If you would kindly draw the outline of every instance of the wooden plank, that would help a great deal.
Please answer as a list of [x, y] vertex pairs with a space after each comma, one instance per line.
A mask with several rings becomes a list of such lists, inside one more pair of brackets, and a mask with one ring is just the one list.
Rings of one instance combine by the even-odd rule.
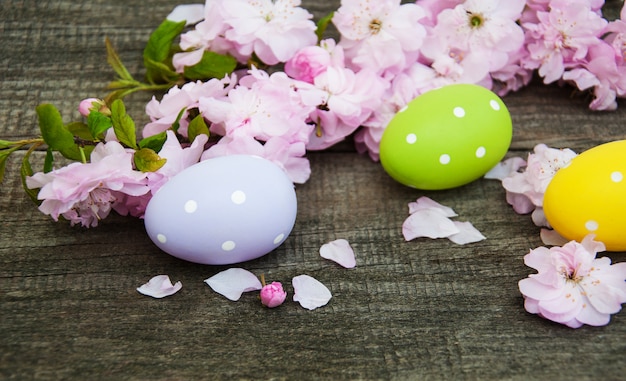
[[[542, 244], [529, 216], [517, 216], [506, 203], [500, 183], [483, 179], [455, 190], [424, 192], [401, 186], [386, 175], [379, 164], [356, 154], [348, 143], [331, 152], [310, 153], [312, 179], [296, 188], [299, 208], [295, 229], [282, 247], [262, 258], [239, 266], [285, 284], [291, 301], [291, 277], [306, 273], [327, 284], [334, 297], [326, 307], [309, 312], [292, 301], [274, 310], [262, 308], [256, 294], [245, 294], [239, 302], [231, 302], [210, 290], [202, 281], [228, 266], [204, 266], [180, 261], [159, 251], [149, 240], [139, 219], [111, 216], [94, 229], [84, 229], [54, 222], [39, 212], [22, 191], [18, 176], [20, 152], [9, 160], [6, 179], [0, 190], [0, 379], [160, 380], [217, 379], [582, 379], [622, 379], [626, 371], [626, 314], [615, 314], [609, 326], [574, 330], [525, 313], [517, 282], [532, 272], [521, 260], [528, 250]], [[0, 41], [5, 52], [0, 87], [0, 137], [8, 140], [38, 135], [34, 107], [41, 102], [55, 102], [67, 120], [76, 117], [75, 102], [98, 93], [112, 76], [104, 61], [103, 35], [110, 37], [133, 72], [140, 72], [141, 50], [148, 34], [178, 2], [170, 0], [139, 2], [97, 0], [83, 4], [65, 0], [45, 1], [6, 1], [0, 4]], [[624, 101], [616, 112], [588, 112], [584, 99], [570, 99], [570, 89], [536, 84], [505, 98], [514, 120], [514, 140], [510, 155], [524, 155], [537, 143], [582, 150], [606, 141], [626, 138]], [[408, 215], [407, 204], [423, 194], [457, 210], [460, 220], [469, 220], [489, 239], [461, 247], [444, 239], [404, 241], [399, 227]], [[349, 271], [319, 257], [319, 246], [338, 237], [350, 240], [357, 256], [357, 267]], [[183, 283], [183, 289], [173, 297], [157, 300], [137, 294], [135, 288], [162, 272]], [[337, 7], [340, 1], [303, 1], [318, 17]], [[148, 97], [144, 93], [130, 98], [129, 111], [139, 120]], [[626, 262], [626, 253], [610, 253], [614, 262]], [[43, 152], [34, 153], [34, 165], [42, 165]], [[610, 1], [611, 10], [619, 9], [620, 2]]]

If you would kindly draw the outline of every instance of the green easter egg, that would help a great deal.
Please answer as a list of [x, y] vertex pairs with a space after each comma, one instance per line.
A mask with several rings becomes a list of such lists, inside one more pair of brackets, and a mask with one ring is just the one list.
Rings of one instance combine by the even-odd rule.
[[405, 185], [419, 189], [430, 190], [448, 189], [464, 185], [481, 177], [498, 163], [505, 155], [510, 145], [512, 137], [512, 123], [510, 115], [504, 103], [495, 93], [481, 86], [468, 84], [455, 84], [432, 90], [417, 97], [395, 115], [384, 131], [380, 145], [380, 160], [386, 172], [397, 181]]

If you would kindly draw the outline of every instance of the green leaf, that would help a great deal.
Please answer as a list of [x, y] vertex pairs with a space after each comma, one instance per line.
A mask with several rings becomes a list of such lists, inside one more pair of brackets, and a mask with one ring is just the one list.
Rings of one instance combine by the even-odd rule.
[[187, 79], [194, 80], [205, 80], [213, 78], [222, 78], [226, 75], [232, 73], [238, 63], [235, 58], [229, 55], [223, 55], [209, 51], [205, 51], [201, 60], [195, 65], [184, 68], [184, 75]]
[[19, 148], [19, 146], [10, 149], [6, 149], [0, 150], [0, 183], [3, 181], [6, 168], [6, 163], [10, 154]]
[[105, 38], [105, 42], [107, 54], [107, 61], [120, 78], [126, 80], [130, 81], [134, 81], [132, 76], [125, 67], [117, 53], [113, 47], [110, 41], [107, 36], [107, 38]]
[[111, 118], [104, 114], [98, 111], [91, 111], [88, 116], [87, 121], [87, 126], [91, 136], [99, 139], [103, 137], [104, 133], [112, 126]]
[[151, 33], [150, 37], [143, 52], [144, 65], [146, 68], [146, 78], [149, 83], [158, 83], [167, 82], [178, 77], [178, 73], [177, 75], [166, 62], [172, 56], [170, 54], [174, 40], [181, 34], [185, 27], [185, 21], [175, 22], [168, 20], [164, 20], [155, 31]]
[[177, 133], [180, 126], [180, 119], [181, 119], [183, 114], [187, 108], [185, 107], [179, 111], [179, 112], [176, 118], [171, 127], [174, 132]]
[[162, 148], [164, 144], [167, 139], [167, 133], [165, 131], [161, 132], [161, 133], [141, 139], [139, 142], [139, 148], [149, 148], [158, 153]]
[[169, 83], [174, 82], [178, 80], [181, 75], [175, 71], [166, 64], [165, 63], [157, 62], [151, 59], [144, 59], [144, 65], [146, 69], [146, 78], [148, 82], [152, 84], [159, 83]]
[[23, 190], [24, 188], [25, 192], [33, 202], [37, 205], [41, 205], [41, 200], [38, 200], [37, 197], [40, 189], [31, 189], [27, 187], [26, 181], [26, 177], [32, 176], [33, 172], [32, 167], [29, 160], [31, 154], [34, 150], [32, 146], [32, 148], [28, 150], [22, 160], [22, 164], [20, 170], [20, 174]]
[[190, 142], [193, 142], [198, 135], [204, 134], [210, 136], [209, 129], [202, 115], [198, 115], [191, 121], [188, 127], [188, 137]]
[[38, 116], [40, 129], [45, 143], [53, 150], [62, 152], [66, 150], [70, 150], [75, 145], [74, 141], [74, 137], [71, 132], [69, 132], [63, 124], [62, 118], [58, 110], [52, 104], [40, 104], [36, 109]]
[[136, 130], [134, 121], [132, 119], [126, 112], [125, 106], [122, 100], [116, 99], [111, 105], [111, 120], [114, 130], [116, 136], [120, 142], [128, 147], [136, 149], [137, 148], [136, 137]]
[[150, 36], [146, 46], [144, 49], [143, 54], [144, 60], [149, 59], [158, 62], [163, 62], [168, 58], [173, 41], [183, 31], [186, 21], [176, 22], [168, 20], [164, 20]]
[[327, 15], [318, 21], [317, 26], [316, 33], [318, 40], [318, 42], [322, 40], [325, 32], [334, 15], [334, 12], [332, 12]]
[[82, 139], [87, 140], [93, 141], [94, 138], [89, 129], [87, 125], [83, 122], [75, 121], [76, 122], [71, 122], [66, 125], [67, 130], [72, 133], [74, 137], [78, 137]]
[[0, 139], [0, 149], [5, 149], [13, 146], [17, 143], [11, 141], [3, 140]]
[[137, 169], [143, 172], [154, 172], [161, 168], [166, 163], [167, 159], [162, 158], [153, 150], [149, 148], [143, 148], [135, 152], [134, 157], [134, 162]]
[[52, 151], [49, 149], [47, 149], [46, 154], [46, 156], [44, 161], [44, 165], [43, 172], [46, 173], [51, 172], [53, 169], [53, 165], [54, 159]]

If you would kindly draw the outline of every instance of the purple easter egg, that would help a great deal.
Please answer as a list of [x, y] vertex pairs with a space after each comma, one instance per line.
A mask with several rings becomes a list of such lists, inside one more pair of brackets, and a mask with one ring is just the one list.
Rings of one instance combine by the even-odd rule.
[[175, 257], [196, 263], [216, 265], [231, 264], [251, 260], [267, 254], [283, 243], [290, 233], [294, 225], [297, 211], [297, 202], [294, 186], [281, 168], [261, 157], [246, 155], [232, 155], [205, 160], [182, 171], [163, 185], [148, 203], [145, 214], [145, 227], [150, 238], [160, 249]]

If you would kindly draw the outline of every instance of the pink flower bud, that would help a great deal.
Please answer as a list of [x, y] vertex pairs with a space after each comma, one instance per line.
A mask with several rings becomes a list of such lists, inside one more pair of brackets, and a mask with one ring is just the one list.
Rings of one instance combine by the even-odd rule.
[[270, 308], [276, 307], [280, 305], [285, 301], [287, 294], [283, 289], [281, 282], [273, 282], [264, 286], [263, 286], [260, 292], [260, 296], [262, 304]]
[[98, 111], [103, 112], [104, 110], [108, 110], [104, 101], [100, 99], [94, 98], [88, 98], [81, 101], [78, 107], [78, 111], [79, 111], [81, 115], [87, 117], [91, 111]]
[[313, 83], [316, 76], [324, 72], [330, 64], [331, 59], [328, 51], [318, 46], [311, 46], [303, 48], [299, 51], [289, 60], [285, 63], [285, 72], [291, 77], [295, 79], [310, 83]]

